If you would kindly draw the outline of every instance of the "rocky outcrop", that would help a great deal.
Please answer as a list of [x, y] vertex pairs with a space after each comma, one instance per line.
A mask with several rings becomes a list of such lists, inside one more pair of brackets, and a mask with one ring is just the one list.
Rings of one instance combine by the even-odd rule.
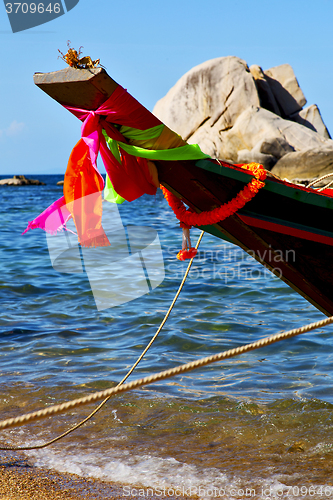
[[46, 184], [38, 180], [32, 179], [28, 179], [23, 175], [14, 175], [13, 178], [9, 178], [0, 180], [0, 185], [20, 186], [25, 185], [44, 185]]
[[306, 100], [291, 66], [286, 64], [263, 71], [260, 66], [253, 65], [249, 68], [245, 61], [233, 56], [214, 59], [197, 66], [184, 75], [168, 93], [165, 97], [158, 101], [153, 111], [167, 126], [182, 136], [187, 142], [199, 144], [202, 150], [211, 156], [236, 163], [244, 163], [254, 161], [262, 164], [276, 175], [293, 179], [316, 177], [333, 171], [331, 159], [333, 154], [333, 143], [316, 105], [311, 105], [305, 108]]
[[[244, 149], [255, 153], [262, 153], [272, 156], [274, 163], [285, 154], [292, 151], [299, 151], [303, 149], [316, 148], [327, 145], [328, 141], [319, 134], [297, 123], [286, 120], [263, 108], [250, 106], [237, 119], [233, 128], [226, 132], [221, 138], [223, 141], [219, 152], [234, 161], [238, 161], [240, 151], [244, 156]], [[284, 146], [277, 149], [277, 143]]]
[[331, 137], [323, 121], [319, 110], [317, 106], [313, 104], [308, 107], [303, 109], [296, 113], [292, 114], [290, 118], [294, 121], [301, 124], [312, 130], [317, 132], [325, 138], [330, 139]]
[[289, 64], [284, 64], [264, 71], [265, 78], [270, 87], [283, 117], [289, 117], [294, 113], [300, 111], [307, 101], [299, 85], [293, 70]]
[[207, 129], [212, 128], [222, 131], [231, 129], [240, 113], [249, 106], [259, 106], [259, 99], [255, 83], [252, 77], [246, 62], [236, 57], [225, 57], [208, 61], [194, 68], [183, 76], [169, 92], [166, 96], [157, 103], [153, 112], [170, 128], [176, 131], [184, 140], [188, 140], [198, 129], [203, 127]]
[[[323, 176], [329, 173], [333, 173], [333, 148], [320, 147], [318, 148], [311, 148], [300, 151], [290, 152], [285, 155], [276, 163], [272, 172], [282, 178], [290, 178], [290, 165], [292, 165], [293, 171], [298, 177], [292, 177], [293, 179], [297, 178], [298, 180], [307, 179], [307, 180]], [[333, 176], [330, 180], [329, 181], [333, 180]]]

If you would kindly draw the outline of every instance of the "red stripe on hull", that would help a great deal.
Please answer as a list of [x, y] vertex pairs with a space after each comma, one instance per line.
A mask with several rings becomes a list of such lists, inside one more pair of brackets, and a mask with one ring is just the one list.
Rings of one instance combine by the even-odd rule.
[[300, 229], [279, 224], [272, 222], [259, 219], [244, 215], [236, 214], [240, 219], [249, 226], [268, 230], [288, 235], [294, 236], [299, 238], [317, 242], [332, 246], [333, 246], [333, 238], [328, 236], [323, 235]]

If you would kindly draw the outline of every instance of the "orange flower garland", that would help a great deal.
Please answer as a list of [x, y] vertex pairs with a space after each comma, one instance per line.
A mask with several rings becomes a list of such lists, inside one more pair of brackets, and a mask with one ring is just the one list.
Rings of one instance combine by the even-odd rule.
[[[169, 205], [172, 209], [180, 222], [181, 227], [186, 228], [193, 226], [209, 225], [217, 223], [232, 215], [238, 210], [242, 208], [247, 202], [251, 200], [264, 185], [263, 181], [266, 177], [266, 172], [262, 165], [255, 163], [249, 163], [251, 164], [237, 165], [251, 172], [256, 177], [250, 181], [232, 200], [210, 211], [206, 211], [199, 213], [193, 212], [190, 208], [186, 210], [184, 203], [163, 186], [161, 188], [166, 199]], [[176, 256], [181, 260], [192, 257], [194, 249], [186, 247]]]

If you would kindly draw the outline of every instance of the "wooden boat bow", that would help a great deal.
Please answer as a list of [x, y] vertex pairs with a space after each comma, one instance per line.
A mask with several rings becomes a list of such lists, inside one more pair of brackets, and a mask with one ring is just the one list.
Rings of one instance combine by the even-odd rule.
[[[328, 316], [333, 316], [333, 197], [327, 192], [318, 192], [288, 182], [268, 177], [262, 190], [237, 213], [216, 224], [202, 228], [217, 237], [232, 242], [250, 254], [321, 311]], [[196, 212], [208, 211], [231, 200], [251, 179], [251, 174], [227, 162], [208, 159], [183, 161], [155, 161], [160, 183], [182, 200]], [[35, 73], [34, 83], [60, 104], [94, 111], [109, 98], [119, 85], [109, 76], [103, 68], [85, 69], [68, 68], [50, 73]], [[180, 136], [170, 131], [173, 138]], [[186, 144], [179, 138], [179, 145]]]

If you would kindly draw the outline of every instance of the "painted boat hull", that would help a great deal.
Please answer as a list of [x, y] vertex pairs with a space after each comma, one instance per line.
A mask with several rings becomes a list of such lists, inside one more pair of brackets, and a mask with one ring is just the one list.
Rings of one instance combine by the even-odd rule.
[[[333, 220], [333, 198], [308, 189], [268, 177], [265, 182], [265, 187], [258, 192], [256, 196], [234, 215], [215, 225], [202, 227], [209, 233], [238, 245], [328, 316], [333, 315]], [[248, 183], [252, 176], [240, 168], [221, 162], [221, 165], [209, 160], [201, 160], [197, 162], [177, 162], [177, 166], [166, 162], [158, 162], [159, 180], [192, 208], [198, 211], [210, 210], [230, 200]]]
[[[201, 228], [217, 237], [234, 243], [250, 254], [326, 315], [333, 316], [333, 198], [326, 193], [322, 193], [268, 176], [265, 185], [252, 200], [234, 215], [217, 224]], [[209, 160], [194, 161], [155, 161], [157, 168], [160, 182], [192, 208], [199, 212], [209, 210], [229, 201], [252, 179], [252, 175], [241, 168], [223, 161]], [[117, 87], [117, 83], [112, 80], [102, 68], [90, 70], [77, 70], [68, 68], [54, 73], [35, 73], [34, 78], [35, 84], [61, 104], [94, 110], [108, 98]]]

